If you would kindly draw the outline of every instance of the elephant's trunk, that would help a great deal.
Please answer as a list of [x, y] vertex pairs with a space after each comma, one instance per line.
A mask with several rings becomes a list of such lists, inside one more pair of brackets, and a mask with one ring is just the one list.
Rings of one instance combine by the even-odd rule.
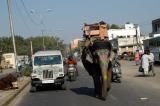
[[108, 70], [109, 56], [109, 51], [106, 49], [102, 50], [99, 50], [98, 52], [99, 62], [101, 73], [102, 77], [101, 75], [101, 84], [102, 82], [101, 86], [102, 85], [101, 89], [102, 87], [102, 93], [101, 95], [104, 99], [106, 97], [107, 93], [107, 89], [109, 84], [108, 83], [109, 78], [108, 77]]

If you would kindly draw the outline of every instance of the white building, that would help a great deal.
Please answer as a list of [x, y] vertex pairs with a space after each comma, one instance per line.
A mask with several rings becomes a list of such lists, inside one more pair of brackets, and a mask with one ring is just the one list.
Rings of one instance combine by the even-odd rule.
[[108, 32], [109, 40], [112, 40], [113, 42], [113, 39], [117, 39], [116, 40], [117, 47], [120, 55], [121, 54], [124, 52], [135, 52], [137, 50], [142, 50], [143, 52], [143, 40], [145, 39], [144, 35], [142, 38], [140, 35], [140, 27], [137, 25], [131, 23], [127, 23], [127, 25], [126, 23], [123, 29], [109, 29]]
[[124, 25], [126, 26], [122, 29], [109, 29], [108, 32], [109, 40], [111, 40], [115, 38], [126, 38], [135, 37], [137, 33], [138, 38], [139, 36], [140, 38], [140, 30], [139, 26], [136, 25], [131, 23], [128, 23]]

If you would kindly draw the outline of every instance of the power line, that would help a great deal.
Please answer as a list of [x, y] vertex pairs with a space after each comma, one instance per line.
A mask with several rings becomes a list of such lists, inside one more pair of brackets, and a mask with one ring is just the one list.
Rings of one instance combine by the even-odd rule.
[[38, 24], [34, 21], [30, 15], [30, 13], [29, 13], [27, 8], [23, 0], [21, 0], [22, 5], [24, 8], [24, 10], [27, 15], [32, 23], [36, 25], [40, 25]]
[[30, 12], [28, 12], [28, 10], [23, 0], [21, 0], [21, 3], [24, 8], [24, 10], [27, 15], [32, 23], [38, 26], [42, 26], [43, 28], [40, 30], [45, 29], [47, 30], [46, 24], [45, 24], [43, 19], [40, 20], [40, 23], [35, 22], [31, 16]]
[[27, 30], [31, 33], [30, 27], [29, 27], [24, 18], [20, 8], [19, 7], [17, 1], [15, 0], [15, 5], [17, 9], [19, 12], [21, 19], [21, 20], [24, 24]]

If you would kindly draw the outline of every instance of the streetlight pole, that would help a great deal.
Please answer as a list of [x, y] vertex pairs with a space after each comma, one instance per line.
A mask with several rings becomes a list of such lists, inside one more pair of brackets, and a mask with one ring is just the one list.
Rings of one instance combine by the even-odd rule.
[[142, 50], [142, 47], [140, 39], [140, 30], [138, 30], [139, 27], [136, 23], [135, 26], [136, 36], [137, 48], [138, 50]]
[[30, 41], [30, 44], [31, 48], [30, 46], [31, 50], [31, 58], [33, 55], [33, 48], [32, 41]]
[[17, 71], [18, 71], [17, 64], [17, 56], [16, 47], [15, 40], [14, 31], [12, 18], [11, 9], [11, 0], [7, 0], [7, 4], [9, 17], [9, 21], [10, 31], [12, 38], [13, 46], [15, 58], [16, 70]]

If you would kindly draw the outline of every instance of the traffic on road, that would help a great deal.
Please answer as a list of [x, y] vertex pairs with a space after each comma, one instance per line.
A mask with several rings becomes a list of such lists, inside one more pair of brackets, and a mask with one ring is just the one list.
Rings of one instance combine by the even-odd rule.
[[28, 85], [23, 93], [13, 102], [12, 102], [10, 106], [47, 106], [58, 105], [62, 106], [69, 105], [79, 106], [83, 105], [86, 106], [90, 105], [95, 106], [99, 105], [104, 106], [108, 105], [113, 106], [131, 106], [129, 105], [138, 106], [144, 106], [148, 105], [150, 106], [154, 105], [155, 106], [159, 106], [160, 102], [159, 100], [160, 96], [159, 88], [160, 90], [159, 81], [160, 76], [159, 78], [160, 73], [158, 69], [159, 69], [159, 66], [155, 67], [155, 71], [157, 75], [158, 76], [152, 77], [143, 77], [138, 71], [138, 67], [133, 63], [135, 62], [131, 61], [121, 60], [120, 62], [122, 65], [122, 81], [121, 83], [113, 82], [112, 85], [111, 89], [108, 94], [107, 97], [106, 101], [103, 101], [95, 97], [94, 88], [94, 84], [91, 76], [89, 76], [87, 72], [84, 68], [81, 62], [78, 62], [78, 67], [79, 75], [76, 80], [77, 81], [70, 81], [66, 76], [66, 82], [67, 88], [68, 89], [64, 90], [54, 87], [44, 87], [40, 88], [37, 92], [31, 93], [30, 90], [30, 85]]

